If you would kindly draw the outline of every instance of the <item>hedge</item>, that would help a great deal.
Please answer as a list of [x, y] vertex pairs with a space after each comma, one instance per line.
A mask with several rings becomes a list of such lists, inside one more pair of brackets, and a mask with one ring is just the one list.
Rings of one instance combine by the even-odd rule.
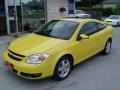
[[88, 7], [77, 7], [78, 10], [89, 11], [101, 11], [103, 16], [105, 17], [110, 15], [117, 14], [115, 15], [120, 15], [120, 5], [118, 5], [117, 8], [104, 8], [98, 7], [100, 8], [96, 7], [92, 8]]

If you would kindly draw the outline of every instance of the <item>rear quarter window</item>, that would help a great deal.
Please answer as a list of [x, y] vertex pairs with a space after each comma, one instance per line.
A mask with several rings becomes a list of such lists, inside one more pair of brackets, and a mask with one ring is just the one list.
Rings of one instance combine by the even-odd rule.
[[100, 23], [96, 23], [98, 30], [103, 30], [107, 28], [108, 27]]

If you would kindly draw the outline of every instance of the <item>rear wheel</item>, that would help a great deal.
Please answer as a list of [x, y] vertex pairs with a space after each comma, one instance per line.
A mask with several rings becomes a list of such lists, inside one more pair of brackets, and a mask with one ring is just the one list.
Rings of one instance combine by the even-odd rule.
[[71, 71], [72, 65], [71, 60], [72, 59], [66, 56], [64, 57], [62, 57], [58, 62], [55, 69], [54, 73], [54, 77], [55, 79], [60, 81], [65, 79], [66, 78], [67, 78]]
[[111, 40], [108, 40], [103, 51], [101, 52], [105, 55], [109, 54], [111, 50], [111, 46], [112, 42]]

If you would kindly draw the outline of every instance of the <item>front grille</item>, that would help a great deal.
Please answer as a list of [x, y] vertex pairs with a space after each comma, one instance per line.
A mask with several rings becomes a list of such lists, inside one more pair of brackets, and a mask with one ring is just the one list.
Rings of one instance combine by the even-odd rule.
[[22, 58], [24, 58], [26, 56], [18, 54], [10, 50], [9, 49], [10, 54], [11, 52], [12, 54]]
[[9, 53], [8, 52], [8, 56], [12, 59], [17, 61], [21, 61], [23, 59], [19, 58], [18, 58], [14, 56]]
[[18, 61], [20, 61], [24, 58], [26, 57], [23, 55], [18, 54], [10, 50], [8, 52], [8, 56], [12, 59]]
[[20, 73], [23, 77], [30, 78], [36, 78], [41, 77], [42, 73], [31, 74], [20, 72]]

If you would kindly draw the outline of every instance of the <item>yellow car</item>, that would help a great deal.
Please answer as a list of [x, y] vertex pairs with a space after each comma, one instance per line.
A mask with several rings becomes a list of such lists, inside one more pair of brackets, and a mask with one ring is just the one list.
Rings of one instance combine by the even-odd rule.
[[34, 32], [25, 36], [19, 38], [10, 43], [3, 55], [4, 62], [7, 68], [17, 75], [28, 79], [39, 79], [53, 76], [56, 80], [63, 80], [68, 77], [74, 65], [75, 65], [87, 59], [100, 52], [104, 54], [109, 54], [111, 50], [112, 39], [113, 33], [113, 27], [104, 23], [104, 22], [98, 20], [90, 19], [61, 18], [59, 19], [55, 19], [46, 24]]

